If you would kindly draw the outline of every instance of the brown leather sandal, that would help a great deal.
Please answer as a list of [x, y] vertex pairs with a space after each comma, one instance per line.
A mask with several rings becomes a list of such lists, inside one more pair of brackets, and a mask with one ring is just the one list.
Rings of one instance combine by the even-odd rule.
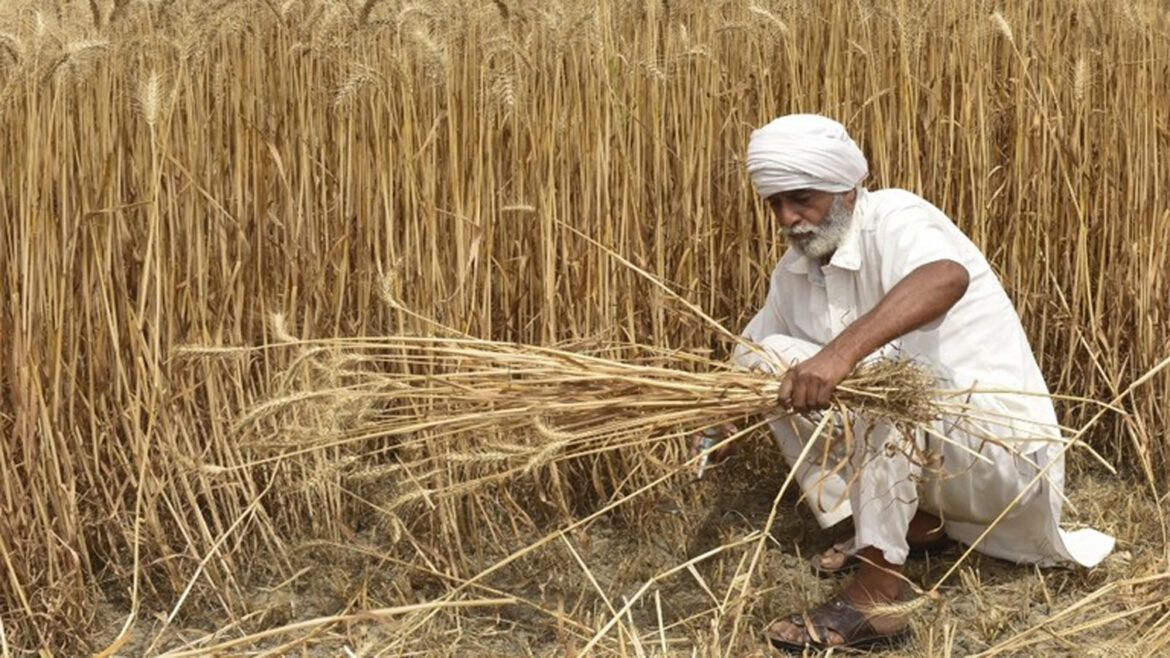
[[[825, 551], [823, 550], [812, 556], [809, 560], [810, 567], [816, 575], [824, 577], [851, 573], [859, 568], [862, 562], [856, 553], [847, 556], [841, 565], [835, 568], [828, 568], [820, 565], [820, 559]], [[909, 550], [908, 558], [921, 558], [931, 556], [938, 556], [956, 542], [945, 535], [939, 538], [920, 545], [912, 545]]]
[[[909, 626], [893, 633], [878, 633], [864, 616], [844, 594], [839, 594], [817, 607], [788, 617], [789, 623], [805, 628], [801, 642], [792, 642], [767, 633], [768, 640], [775, 648], [798, 653], [810, 649], [819, 651], [828, 649], [845, 647], [864, 650], [892, 648], [903, 644], [912, 635]], [[837, 633], [842, 639], [841, 644], [827, 644], [829, 632]]]

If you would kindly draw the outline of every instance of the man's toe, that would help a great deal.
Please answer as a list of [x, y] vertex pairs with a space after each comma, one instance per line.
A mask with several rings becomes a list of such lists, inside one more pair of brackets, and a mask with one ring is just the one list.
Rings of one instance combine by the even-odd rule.
[[806, 637], [805, 627], [787, 620], [780, 620], [773, 623], [769, 628], [769, 632], [772, 636], [789, 643], [802, 644], [808, 639], [826, 646], [835, 646], [843, 643], [843, 637], [834, 631], [825, 629], [823, 637], [812, 636]]
[[772, 624], [769, 630], [772, 635], [777, 638], [792, 643], [801, 643], [804, 638], [803, 628], [792, 623], [786, 620], [780, 620]]
[[822, 568], [831, 569], [836, 569], [842, 566], [846, 558], [845, 554], [835, 548], [829, 548], [820, 554], [820, 562]]

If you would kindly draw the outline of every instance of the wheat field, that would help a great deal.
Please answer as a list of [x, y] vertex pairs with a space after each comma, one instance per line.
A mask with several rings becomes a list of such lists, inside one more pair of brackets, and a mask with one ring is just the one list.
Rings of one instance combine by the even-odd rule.
[[819, 112], [843, 121], [871, 161], [870, 188], [904, 187], [938, 204], [984, 250], [1018, 309], [1067, 426], [1079, 428], [1116, 475], [1083, 450], [1071, 459], [1071, 519], [1118, 535], [1120, 557], [1089, 573], [1039, 571], [984, 562], [957, 570], [916, 625], [915, 655], [1051, 655], [1072, 650], [1154, 655], [1170, 642], [1167, 534], [1162, 496], [1170, 481], [1170, 371], [1161, 368], [1170, 351], [1170, 8], [1158, 0], [1044, 2], [701, 0], [219, 0], [18, 0], [0, 7], [0, 135], [7, 161], [0, 169], [0, 554], [0, 655], [83, 655], [767, 655], [757, 628], [790, 602], [825, 591], [798, 571], [809, 525], [787, 498], [753, 590], [739, 587], [737, 564], [753, 555], [784, 469], [765, 443], [702, 487], [665, 477], [686, 458], [682, 440], [633, 445], [541, 463], [504, 479], [485, 478], [496, 436], [414, 437], [412, 455], [438, 465], [425, 479], [479, 483], [465, 495], [403, 502], [402, 448], [389, 438], [354, 435], [369, 409], [356, 404], [295, 404], [259, 432], [240, 422], [250, 408], [309, 386], [342, 390], [357, 367], [342, 343], [359, 336], [452, 334], [625, 357], [611, 345], [636, 344], [689, 355], [695, 369], [727, 357], [730, 341], [702, 315], [737, 333], [763, 299], [769, 271], [784, 250], [774, 218], [756, 198], [741, 164], [750, 130], [785, 112]]

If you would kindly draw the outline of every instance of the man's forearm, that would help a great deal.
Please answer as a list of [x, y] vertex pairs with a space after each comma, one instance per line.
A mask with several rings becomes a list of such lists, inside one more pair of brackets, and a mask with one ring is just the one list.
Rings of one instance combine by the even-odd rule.
[[970, 281], [967, 269], [953, 260], [939, 260], [918, 267], [896, 284], [874, 308], [851, 324], [827, 345], [824, 350], [856, 364], [885, 344], [942, 316], [965, 294]]

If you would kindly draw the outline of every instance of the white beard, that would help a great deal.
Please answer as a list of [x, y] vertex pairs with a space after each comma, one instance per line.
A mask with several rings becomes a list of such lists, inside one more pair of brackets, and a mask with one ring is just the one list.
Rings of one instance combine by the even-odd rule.
[[841, 195], [836, 195], [828, 212], [819, 224], [814, 225], [803, 221], [788, 228], [783, 231], [790, 245], [809, 258], [814, 259], [821, 259], [835, 252], [852, 224], [852, 209], [844, 207]]

